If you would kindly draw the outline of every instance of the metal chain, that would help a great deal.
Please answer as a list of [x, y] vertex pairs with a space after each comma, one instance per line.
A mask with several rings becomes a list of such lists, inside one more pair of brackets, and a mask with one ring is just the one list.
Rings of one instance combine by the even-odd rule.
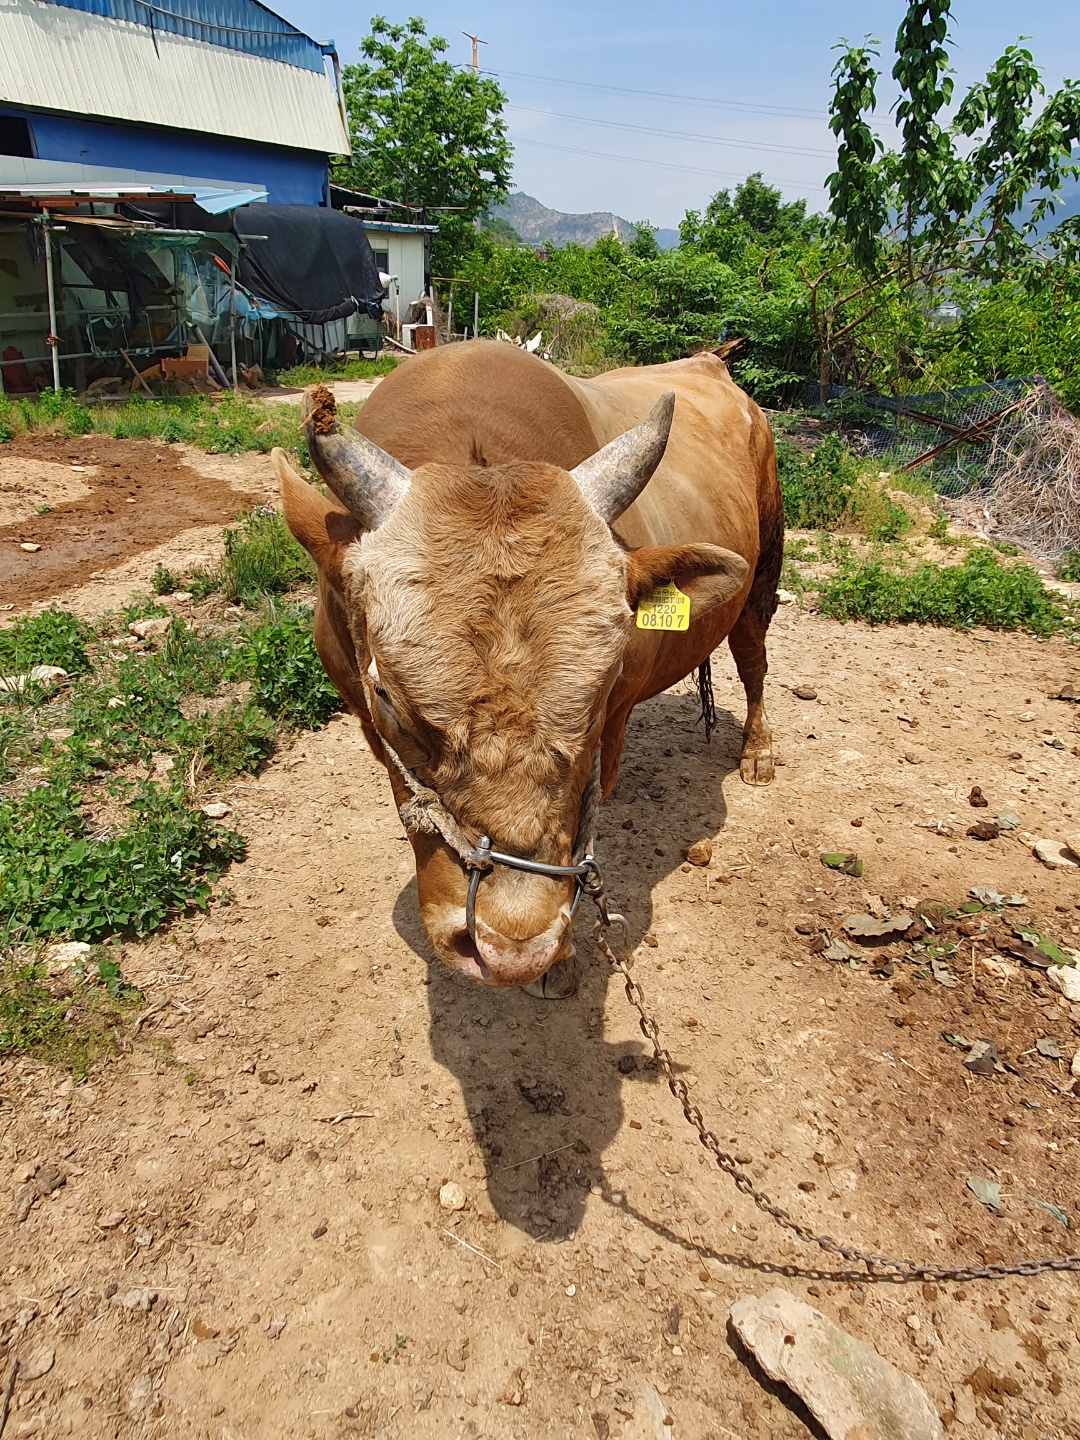
[[[964, 1281], [1035, 1275], [1050, 1271], [1080, 1272], [1080, 1255], [1031, 1259], [1009, 1265], [1001, 1263], [949, 1268], [932, 1262], [890, 1257], [844, 1244], [829, 1235], [816, 1233], [756, 1188], [752, 1180], [706, 1125], [700, 1109], [691, 1099], [686, 1082], [676, 1074], [671, 1055], [661, 1043], [658, 1022], [648, 1013], [644, 992], [629, 970], [634, 958], [629, 944], [627, 922], [621, 914], [609, 913], [600, 879], [591, 876], [584, 889], [597, 906], [598, 916], [593, 933], [596, 944], [614, 971], [621, 976], [628, 1001], [638, 1014], [640, 1031], [650, 1044], [655, 1061], [665, 1077], [670, 1092], [679, 1103], [686, 1121], [695, 1131], [701, 1145], [712, 1155], [718, 1168], [732, 1180], [738, 1190], [750, 1198], [758, 1208], [799, 1239], [847, 1261], [863, 1264], [873, 1275], [898, 1281]], [[621, 958], [615, 954], [605, 935], [610, 928], [619, 930]]]

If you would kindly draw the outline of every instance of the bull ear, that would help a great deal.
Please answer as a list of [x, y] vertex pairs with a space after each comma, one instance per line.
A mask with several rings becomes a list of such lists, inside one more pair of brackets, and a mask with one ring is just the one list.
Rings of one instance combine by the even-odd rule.
[[747, 585], [749, 567], [743, 556], [722, 547], [708, 544], [689, 544], [678, 546], [644, 547], [628, 552], [628, 602], [633, 609], [642, 598], [666, 580], [671, 580], [691, 599], [691, 621], [732, 599]]
[[674, 391], [665, 391], [640, 424], [612, 440], [570, 472], [591, 508], [611, 526], [640, 495], [663, 457], [671, 427], [675, 402]]
[[275, 447], [270, 456], [278, 479], [286, 523], [294, 537], [310, 554], [321, 572], [335, 589], [341, 590], [342, 568], [346, 548], [363, 534], [364, 526], [354, 517], [344, 513], [324, 497], [295, 471], [283, 450]]

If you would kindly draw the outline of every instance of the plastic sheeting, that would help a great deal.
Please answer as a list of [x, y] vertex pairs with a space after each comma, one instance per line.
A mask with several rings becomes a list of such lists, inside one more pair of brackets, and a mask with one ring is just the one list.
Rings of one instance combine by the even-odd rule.
[[344, 319], [358, 312], [380, 317], [383, 288], [368, 239], [360, 222], [336, 211], [298, 206], [259, 205], [237, 209], [232, 215], [234, 231], [244, 243], [240, 258], [239, 279], [248, 290], [308, 325], [320, 325]]

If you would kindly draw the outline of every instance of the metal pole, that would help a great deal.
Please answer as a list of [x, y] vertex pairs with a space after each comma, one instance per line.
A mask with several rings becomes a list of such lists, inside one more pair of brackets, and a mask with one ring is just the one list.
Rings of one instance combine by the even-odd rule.
[[235, 307], [236, 289], [235, 267], [236, 257], [232, 255], [230, 261], [230, 297], [229, 320], [231, 367], [234, 393], [239, 393], [239, 380], [236, 351], [236, 311]]
[[50, 332], [46, 343], [51, 347], [53, 380], [54, 390], [59, 391], [61, 387], [58, 350], [59, 340], [57, 333], [57, 318], [54, 288], [54, 272], [51, 243], [51, 237], [48, 210], [43, 212], [42, 226], [45, 251]]
[[479, 292], [474, 292], [473, 332], [474, 338], [477, 338], [479, 334]]

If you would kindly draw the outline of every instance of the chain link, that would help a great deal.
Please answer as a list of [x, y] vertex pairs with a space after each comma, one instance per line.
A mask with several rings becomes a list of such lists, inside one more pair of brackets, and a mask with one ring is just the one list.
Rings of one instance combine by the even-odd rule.
[[[608, 911], [598, 876], [585, 890], [597, 905], [598, 916], [593, 933], [596, 944], [614, 971], [622, 978], [627, 999], [638, 1015], [640, 1031], [651, 1047], [653, 1056], [688, 1124], [695, 1130], [700, 1143], [712, 1156], [718, 1168], [732, 1180], [737, 1189], [780, 1226], [803, 1241], [850, 1262], [864, 1265], [872, 1276], [900, 1281], [965, 1281], [1002, 1278], [1008, 1276], [1032, 1276], [1051, 1271], [1080, 1272], [1080, 1255], [1031, 1259], [1009, 1265], [1002, 1263], [949, 1268], [932, 1262], [890, 1257], [843, 1243], [828, 1235], [814, 1232], [759, 1190], [733, 1155], [724, 1150], [717, 1136], [707, 1127], [699, 1107], [692, 1101], [686, 1082], [676, 1074], [671, 1055], [661, 1043], [658, 1022], [649, 1014], [643, 989], [631, 974], [632, 954], [627, 923], [622, 915]], [[622, 957], [617, 956], [606, 938], [607, 930], [618, 930]]]

